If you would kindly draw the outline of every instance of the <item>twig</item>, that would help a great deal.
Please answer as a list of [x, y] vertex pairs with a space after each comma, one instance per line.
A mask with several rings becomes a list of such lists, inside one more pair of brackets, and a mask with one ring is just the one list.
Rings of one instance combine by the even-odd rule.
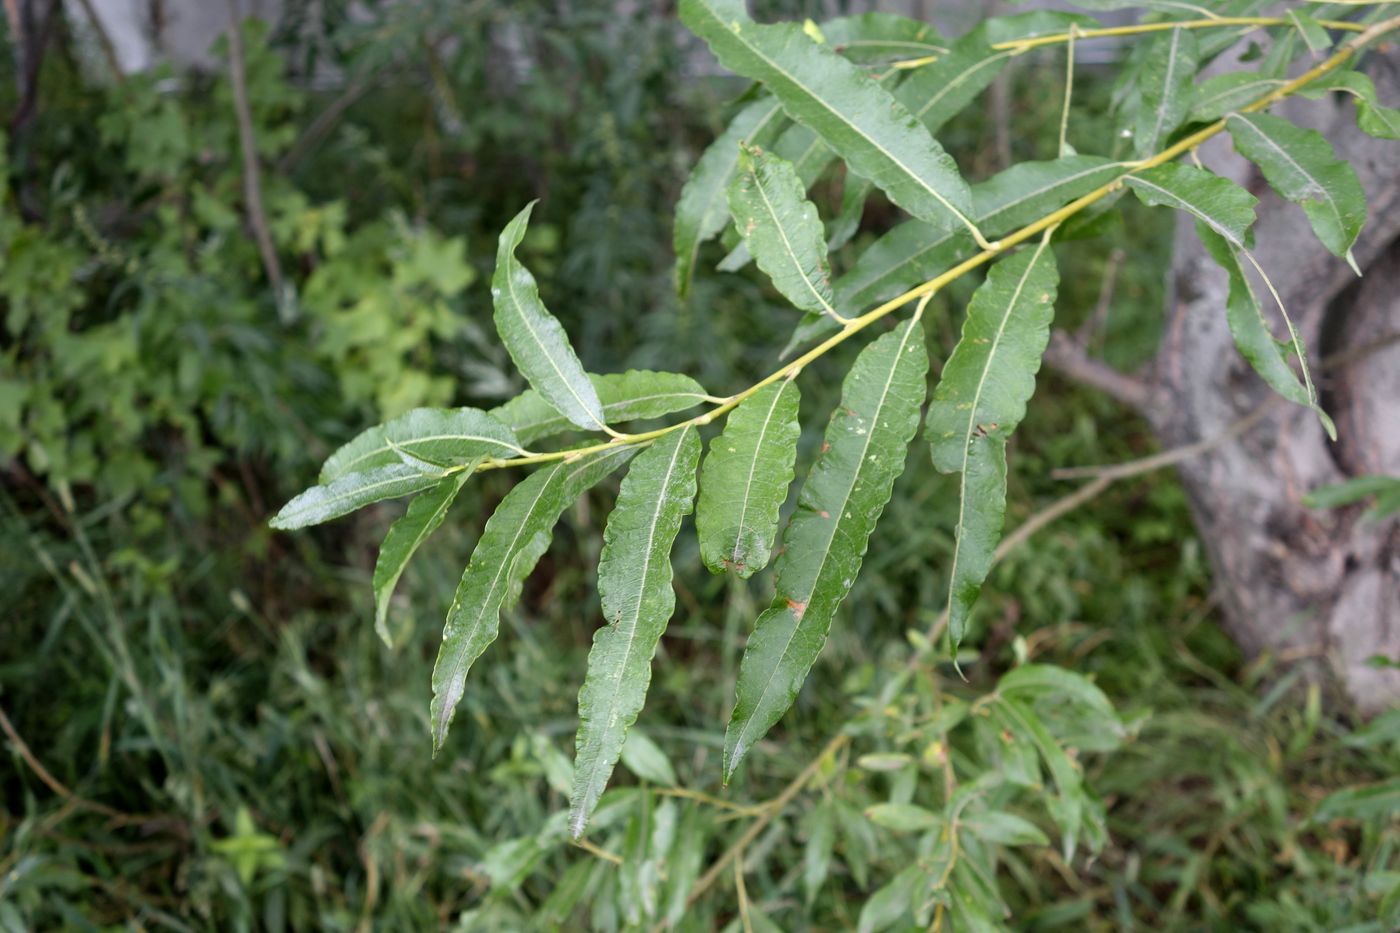
[[[833, 738], [762, 812], [736, 842], [725, 851], [696, 883], [687, 899], [687, 904], [694, 904], [724, 873], [727, 866], [745, 849], [803, 788], [816, 773], [825, 759], [832, 755], [849, 741], [849, 736], [843, 733]], [[652, 931], [664, 930], [664, 924], [658, 924]]]
[[283, 299], [284, 289], [282, 272], [270, 233], [263, 202], [255, 134], [248, 96], [246, 71], [242, 44], [238, 0], [228, 0], [230, 19], [228, 32], [230, 77], [241, 145], [245, 197], [249, 218], [258, 247], [266, 276], [274, 292], [280, 308]]
[[75, 793], [50, 773], [42, 763], [34, 755], [27, 744], [14, 728], [4, 710], [0, 707], [0, 728], [13, 745], [20, 757], [46, 786], [67, 803], [81, 808], [90, 810], [119, 821], [130, 821], [129, 815], [107, 805], [81, 797]]
[[369, 90], [373, 84], [371, 77], [367, 76], [351, 82], [339, 95], [327, 105], [307, 127], [277, 164], [277, 172], [284, 174], [290, 172], [301, 159], [329, 132], [345, 111]]
[[1074, 381], [1100, 390], [1127, 406], [1139, 412], [1147, 412], [1155, 403], [1154, 393], [1148, 385], [1115, 369], [1107, 363], [1089, 356], [1082, 345], [1064, 331], [1055, 331], [1052, 336], [1044, 358], [1047, 364]]

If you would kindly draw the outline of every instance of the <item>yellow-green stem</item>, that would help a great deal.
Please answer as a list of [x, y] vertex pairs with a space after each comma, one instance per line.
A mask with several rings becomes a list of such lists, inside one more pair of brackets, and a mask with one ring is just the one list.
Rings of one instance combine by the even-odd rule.
[[[1018, 55], [1035, 48], [1081, 40], [1112, 37], [1127, 37], [1174, 29], [1199, 29], [1233, 27], [1259, 28], [1285, 26], [1293, 29], [1295, 24], [1286, 18], [1270, 17], [1210, 17], [1193, 20], [1168, 21], [1113, 27], [1077, 29], [1068, 32], [1004, 41], [992, 44], [991, 48], [1001, 51], [1009, 51]], [[902, 70], [916, 69], [937, 61], [940, 56], [924, 56], [892, 62], [890, 67]], [[1364, 24], [1345, 21], [1326, 20], [1317, 22], [1322, 27], [1339, 31], [1364, 32], [1368, 27]]]
[[[1224, 118], [1186, 137], [1148, 159], [1126, 164], [1129, 169], [1112, 181], [1007, 236], [959, 264], [850, 321], [841, 330], [745, 390], [722, 401], [714, 409], [684, 421], [642, 433], [616, 436], [609, 442], [574, 449], [506, 459], [488, 459], [479, 466], [477, 471], [573, 459], [621, 445], [641, 445], [688, 425], [702, 426], [725, 414], [768, 385], [792, 375], [871, 324], [915, 300], [929, 296], [961, 276], [985, 264], [1015, 246], [1059, 224], [1119, 189], [1127, 176], [1164, 164], [1194, 149], [1227, 128]], [[1400, 27], [1400, 15], [1374, 24], [1315, 67], [1241, 108], [1241, 112], [1254, 112], [1288, 96], [1322, 76], [1338, 69], [1367, 43]], [[1080, 30], [1076, 37], [1083, 39], [1090, 31]]]

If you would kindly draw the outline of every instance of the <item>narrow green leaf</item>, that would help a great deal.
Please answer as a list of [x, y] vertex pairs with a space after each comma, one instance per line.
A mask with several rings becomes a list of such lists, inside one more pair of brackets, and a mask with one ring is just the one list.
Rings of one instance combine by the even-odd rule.
[[1303, 497], [1304, 505], [1312, 509], [1332, 509], [1356, 503], [1373, 495], [1388, 495], [1400, 489], [1400, 477], [1377, 475], [1366, 475], [1352, 478], [1341, 483], [1322, 486], [1314, 489]]
[[926, 870], [918, 862], [905, 868], [870, 896], [862, 907], [858, 918], [857, 933], [877, 933], [894, 925], [913, 910], [913, 902], [918, 892], [928, 879]]
[[704, 562], [715, 574], [729, 570], [746, 579], [768, 564], [781, 509], [793, 477], [800, 426], [798, 421], [799, 393], [796, 382], [789, 380], [769, 385], [739, 405], [729, 416], [723, 433], [712, 442], [701, 473], [700, 494], [696, 512], [696, 529]]
[[828, 876], [836, 838], [835, 816], [833, 804], [827, 800], [820, 800], [804, 819], [807, 835], [804, 847], [802, 880], [806, 903], [810, 907]]
[[[588, 376], [601, 402], [606, 423], [613, 424], [659, 417], [694, 407], [710, 399], [702, 386], [689, 376], [676, 373], [638, 370], [620, 373]], [[573, 423], [556, 411], [535, 389], [529, 389], [490, 411], [491, 415], [513, 429], [521, 444], [527, 444], [569, 430]]]
[[865, 810], [865, 816], [878, 826], [898, 832], [922, 832], [937, 826], [943, 822], [940, 814], [913, 804], [892, 802], [873, 805]]
[[1140, 76], [1141, 105], [1138, 111], [1134, 131], [1135, 151], [1140, 158], [1151, 156], [1162, 148], [1164, 143], [1186, 116], [1193, 100], [1193, 80], [1199, 65], [1197, 41], [1193, 32], [1177, 28], [1152, 40]]
[[1254, 208], [1258, 200], [1235, 183], [1205, 170], [1177, 163], [1170, 163], [1127, 176], [1123, 181], [1148, 206], [1167, 206], [1190, 213], [1236, 247], [1245, 248], [1251, 245], [1250, 227], [1255, 219]]
[[1050, 840], [1037, 826], [1020, 816], [1002, 811], [987, 811], [975, 813], [964, 813], [959, 820], [960, 827], [989, 843], [1012, 846], [1029, 845], [1048, 845]]
[[850, 60], [864, 64], [884, 63], [892, 60], [917, 58], [948, 53], [947, 42], [931, 24], [895, 14], [872, 12], [835, 18], [821, 23], [821, 31], [830, 46]]
[[481, 457], [513, 457], [525, 453], [512, 430], [490, 414], [473, 408], [442, 409], [418, 408], [383, 424], [367, 429], [332, 454], [321, 468], [320, 483], [326, 484], [349, 474], [404, 462], [403, 454], [431, 464], [456, 467]]
[[1286, 15], [1308, 47], [1314, 58], [1331, 47], [1333, 43], [1329, 34], [1313, 17], [1300, 10], [1289, 10]]
[[1084, 793], [1080, 772], [1037, 715], [1027, 706], [1015, 699], [1001, 698], [991, 708], [994, 718], [1016, 739], [1033, 745], [1046, 765], [1055, 783], [1058, 796], [1057, 805], [1051, 810], [1064, 836], [1064, 851], [1072, 854], [1081, 824], [1087, 799]]
[[1374, 84], [1367, 75], [1356, 71], [1335, 71], [1320, 77], [1299, 91], [1300, 95], [1313, 99], [1318, 99], [1329, 93], [1338, 92], [1349, 94], [1355, 100], [1357, 126], [1364, 132], [1377, 138], [1395, 140], [1400, 138], [1400, 111], [1380, 104]]
[[704, 860], [707, 824], [707, 814], [698, 805], [685, 807], [679, 822], [674, 843], [667, 860], [667, 881], [665, 921], [673, 929], [678, 927], [688, 908], [688, 897], [698, 879]]
[[827, 428], [823, 452], [810, 471], [784, 536], [784, 549], [777, 563], [777, 594], [772, 606], [759, 617], [741, 663], [736, 702], [725, 736], [725, 775], [727, 780], [752, 747], [790, 707], [824, 643], [835, 612], [855, 581], [870, 535], [905, 464], [907, 445], [916, 431], [928, 361], [917, 316], [874, 341], [862, 351], [843, 383], [842, 399]]
[[748, 19], [741, 0], [682, 0], [680, 11], [684, 23], [708, 43], [723, 65], [736, 73], [760, 81], [780, 100], [789, 116], [813, 129], [856, 173], [875, 182], [897, 204], [918, 218], [947, 227], [966, 223], [971, 206], [969, 192], [953, 161], [927, 131], [870, 75], [826, 46], [816, 43], [796, 24], [759, 25]]
[[1212, 122], [1256, 100], [1285, 83], [1285, 80], [1262, 76], [1253, 72], [1232, 72], [1208, 78], [1195, 88], [1188, 119], [1193, 122]]
[[489, 519], [464, 572], [448, 614], [432, 678], [431, 719], [435, 754], [442, 749], [458, 703], [464, 692], [466, 676], [472, 664], [497, 637], [500, 610], [518, 597], [521, 585], [549, 545], [553, 527], [564, 510], [585, 491], [628, 460], [637, 448], [615, 447], [572, 461], [560, 461], [531, 475], [512, 489]]
[[1012, 56], [1011, 51], [992, 49], [984, 29], [978, 29], [957, 41], [947, 55], [916, 70], [902, 82], [895, 94], [896, 98], [933, 133], [937, 133], [947, 121], [968, 106], [1000, 73]]
[[636, 777], [663, 787], [671, 787], [678, 783], [675, 772], [668, 758], [659, 746], [642, 731], [633, 729], [628, 732], [620, 753], [621, 761]]
[[1300, 362], [1303, 377], [1301, 382], [1289, 364], [1282, 348], [1271, 332], [1258, 297], [1250, 282], [1241, 259], [1242, 251], [1198, 221], [1196, 234], [1216, 262], [1226, 270], [1230, 282], [1226, 307], [1227, 321], [1239, 352], [1267, 384], [1287, 400], [1314, 410], [1331, 438], [1336, 438], [1335, 426], [1318, 404], [1316, 391], [1309, 373], [1305, 348], [1291, 321], [1285, 317], [1290, 336], [1289, 343]]
[[834, 252], [846, 244], [858, 230], [866, 203], [875, 188], [874, 183], [848, 172], [842, 190], [842, 199], [837, 214], [830, 226], [827, 248], [827, 252]]
[[1400, 140], [1400, 109], [1390, 108], [1370, 100], [1362, 98], [1357, 100], [1357, 125], [1364, 132], [1374, 137], [1389, 140]]
[[674, 608], [670, 551], [683, 517], [690, 512], [696, 488], [695, 474], [701, 448], [697, 430], [689, 425], [661, 436], [636, 459], [625, 480], [606, 526], [599, 568], [598, 587], [606, 626], [596, 632], [586, 675], [579, 697], [580, 726], [578, 733], [570, 822], [572, 836], [580, 836], [611, 775], [629, 729], [643, 707], [651, 676], [650, 663]]
[[823, 226], [814, 204], [805, 198], [805, 189], [790, 162], [760, 149], [745, 147], [741, 152], [739, 170], [729, 190], [729, 205], [736, 226], [758, 265], [770, 278], [777, 289], [797, 308], [841, 318], [834, 306]]
[[1354, 169], [1336, 156], [1330, 143], [1318, 132], [1301, 128], [1284, 119], [1266, 114], [1236, 114], [1227, 116], [1227, 124], [1237, 151], [1258, 166], [1271, 186], [1282, 196], [1303, 208], [1318, 238], [1329, 251], [1352, 262], [1350, 251], [1367, 219], [1365, 195]]
[[1325, 822], [1338, 819], [1367, 820], [1381, 818], [1391, 822], [1400, 811], [1400, 776], [1374, 785], [1348, 788], [1333, 793], [1322, 801], [1313, 817], [1313, 822]]
[[532, 201], [510, 222], [500, 235], [496, 269], [492, 279], [495, 325], [501, 338], [517, 367], [534, 388], [552, 405], [578, 427], [593, 430], [602, 429], [605, 425], [601, 404], [576, 355], [561, 324], [545, 307], [539, 297], [536, 281], [529, 271], [515, 256], [515, 250], [523, 239], [534, 203]]
[[462, 470], [437, 482], [436, 486], [413, 499], [404, 515], [391, 526], [381, 545], [373, 574], [372, 583], [376, 602], [375, 629], [386, 645], [392, 647], [392, 641], [387, 625], [387, 615], [390, 599], [400, 577], [416, 550], [441, 524], [458, 493], [479, 464], [477, 459]]
[[341, 476], [327, 484], [311, 487], [289, 501], [268, 523], [275, 529], [290, 530], [330, 521], [378, 501], [410, 495], [436, 485], [443, 474], [426, 474], [409, 464], [397, 463]]
[[942, 472], [960, 474], [960, 504], [950, 588], [948, 629], [954, 648], [961, 641], [969, 614], [990, 566], [1001, 531], [1005, 504], [1005, 442], [1024, 415], [1048, 340], [1059, 276], [1047, 239], [1032, 250], [1025, 250], [994, 265], [970, 303], [960, 339], [949, 358], [929, 406], [926, 425], [934, 466]]
[[726, 193], [736, 170], [740, 143], [765, 144], [784, 121], [781, 105], [773, 98], [766, 95], [744, 107], [702, 154], [685, 185], [677, 202], [673, 232], [673, 244], [676, 257], [675, 282], [678, 294], [684, 299], [689, 290], [700, 245], [720, 232], [727, 220]]
[[997, 685], [997, 691], [1001, 696], [1022, 697], [1032, 700], [1043, 697], [1052, 696], [1068, 699], [1082, 705], [1103, 719], [1117, 721], [1117, 714], [1111, 702], [1101, 689], [1086, 677], [1064, 668], [1051, 665], [1031, 663], [1018, 666], [1001, 677]]

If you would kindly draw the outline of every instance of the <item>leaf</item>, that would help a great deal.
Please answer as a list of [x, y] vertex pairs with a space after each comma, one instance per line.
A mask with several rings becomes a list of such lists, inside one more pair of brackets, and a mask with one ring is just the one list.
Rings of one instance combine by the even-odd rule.
[[784, 549], [777, 562], [777, 594], [772, 606], [759, 617], [740, 665], [736, 703], [725, 736], [725, 776], [727, 781], [749, 750], [788, 709], [821, 650], [834, 615], [856, 578], [870, 535], [906, 462], [906, 448], [916, 429], [928, 361], [917, 316], [866, 346], [844, 380], [841, 400], [826, 430], [823, 452], [810, 471], [784, 536]]
[[821, 24], [821, 30], [831, 48], [853, 61], [867, 64], [944, 54], [948, 51], [947, 42], [931, 24], [889, 13], [872, 12], [830, 19]]
[[[694, 407], [711, 399], [702, 386], [689, 376], [676, 373], [639, 370], [630, 370], [621, 374], [587, 375], [601, 401], [605, 421], [612, 424], [658, 417]], [[511, 427], [523, 445], [569, 430], [572, 426], [570, 421], [553, 409], [537, 391], [530, 389], [490, 411], [491, 415]]]
[[667, 860], [667, 883], [665, 920], [669, 927], [677, 928], [686, 913], [688, 897], [701, 871], [705, 852], [707, 816], [699, 806], [688, 806], [684, 810], [679, 822], [674, 843]]
[[1303, 377], [1302, 383], [1289, 364], [1279, 343], [1275, 340], [1241, 261], [1241, 252], [1212, 230], [1197, 222], [1197, 236], [1215, 260], [1228, 273], [1230, 284], [1227, 299], [1227, 321], [1239, 352], [1265, 382], [1287, 400], [1314, 410], [1330, 437], [1335, 438], [1335, 426], [1318, 404], [1316, 392], [1308, 372], [1305, 347], [1289, 320], [1290, 343], [1302, 365]]
[[968, 223], [971, 196], [953, 161], [927, 131], [871, 75], [825, 46], [814, 42], [795, 24], [759, 25], [747, 19], [741, 0], [681, 0], [680, 17], [692, 31], [705, 40], [722, 64], [737, 74], [762, 82], [782, 103], [789, 116], [816, 131], [825, 143], [846, 161], [852, 171], [875, 182], [898, 205], [919, 218], [943, 226]]
[[488, 521], [459, 583], [447, 619], [432, 678], [433, 698], [430, 709], [435, 754], [442, 749], [471, 666], [497, 636], [501, 609], [518, 596], [520, 586], [549, 545], [553, 527], [565, 508], [587, 490], [629, 459], [637, 448], [617, 446], [571, 461], [565, 460], [533, 473], [510, 491]]
[[1111, 720], [1113, 725], [1119, 725], [1116, 711], [1105, 693], [1087, 677], [1057, 666], [1031, 663], [1014, 668], [999, 679], [996, 691], [1001, 695], [1015, 698], [1021, 696], [1031, 700], [1048, 696], [1066, 698], [1082, 705], [1104, 720]]
[[644, 704], [651, 676], [650, 663], [675, 605], [670, 551], [683, 517], [690, 512], [696, 488], [695, 477], [701, 446], [696, 428], [688, 425], [659, 437], [632, 465], [606, 526], [599, 567], [598, 588], [606, 625], [595, 634], [584, 683], [579, 695], [580, 725], [576, 742], [575, 777], [571, 801], [570, 831], [579, 838], [611, 775], [629, 729]]
[[1394, 818], [1400, 811], [1400, 778], [1393, 778], [1374, 785], [1351, 787], [1332, 793], [1321, 802], [1313, 816], [1313, 821], [1321, 823], [1339, 819], [1364, 820], [1380, 818], [1386, 822], [1393, 822]]
[[962, 639], [969, 614], [990, 566], [1000, 536], [1005, 504], [1005, 442], [1023, 417], [1048, 340], [1058, 279], [1053, 253], [1045, 238], [1034, 250], [1025, 250], [995, 264], [970, 303], [960, 339], [947, 362], [928, 409], [926, 425], [934, 466], [943, 473], [960, 473], [960, 505], [950, 586], [948, 631], [954, 648]]
[[995, 844], [1015, 846], [1024, 845], [1049, 845], [1049, 840], [1043, 831], [1027, 820], [1014, 814], [1000, 811], [988, 811], [977, 813], [966, 813], [959, 818], [959, 826], [982, 840]]
[[367, 429], [337, 450], [324, 463], [319, 480], [324, 485], [346, 475], [385, 466], [403, 463], [405, 454], [420, 461], [441, 466], [460, 466], [482, 457], [508, 458], [526, 453], [512, 430], [490, 414], [473, 408], [442, 409], [418, 408], [383, 424]]
[[886, 884], [872, 894], [863, 905], [858, 918], [857, 933], [876, 933], [893, 925], [911, 911], [914, 898], [919, 889], [926, 880], [926, 871], [916, 863], [905, 868]]
[[1177, 163], [1170, 163], [1127, 176], [1124, 181], [1147, 206], [1167, 206], [1190, 213], [1236, 247], [1245, 248], [1251, 245], [1252, 237], [1249, 229], [1255, 219], [1254, 210], [1258, 200], [1235, 183], [1205, 170]]
[[848, 173], [842, 189], [842, 199], [837, 214], [831, 224], [827, 245], [827, 252], [834, 252], [849, 242], [859, 228], [866, 202], [874, 189], [874, 184], [868, 180]]
[[866, 808], [865, 816], [878, 826], [898, 832], [922, 832], [942, 824], [942, 815], [916, 805], [904, 803], [882, 803]]
[[1376, 138], [1395, 140], [1400, 139], [1400, 111], [1380, 104], [1374, 84], [1367, 75], [1354, 71], [1329, 72], [1298, 91], [1301, 95], [1315, 100], [1330, 92], [1343, 92], [1351, 95], [1355, 101], [1357, 126], [1364, 132]]
[[935, 62], [917, 69], [902, 82], [895, 95], [931, 133], [937, 133], [947, 121], [962, 110], [995, 79], [1012, 57], [1012, 51], [992, 49], [985, 30], [979, 28], [956, 42], [948, 54]]
[[1193, 100], [1193, 80], [1199, 64], [1197, 42], [1193, 32], [1177, 27], [1151, 41], [1139, 80], [1139, 85], [1142, 98], [1134, 128], [1134, 142], [1137, 155], [1142, 159], [1153, 155], [1185, 118]]
[[517, 367], [534, 388], [557, 410], [578, 427], [593, 430], [606, 427], [601, 404], [576, 355], [561, 324], [541, 303], [535, 278], [513, 253], [523, 238], [535, 202], [531, 202], [507, 226], [500, 235], [496, 269], [492, 279], [495, 326], [506, 348]]
[[1055, 783], [1059, 799], [1052, 811], [1065, 838], [1065, 852], [1072, 854], [1087, 800], [1083, 790], [1080, 773], [1037, 715], [1028, 707], [1015, 699], [1001, 697], [991, 708], [995, 719], [1014, 737], [1035, 747], [1044, 761]]
[[1267, 77], [1251, 72], [1232, 72], [1210, 77], [1195, 88], [1188, 119], [1193, 122], [1212, 122], [1255, 101], [1286, 82], [1282, 79]]
[[1331, 145], [1319, 132], [1298, 127], [1284, 119], [1266, 114], [1236, 114], [1228, 115], [1226, 121], [1237, 151], [1258, 166], [1271, 186], [1283, 197], [1303, 207], [1316, 234], [1325, 247], [1335, 255], [1346, 258], [1355, 267], [1350, 251], [1367, 219], [1365, 195], [1353, 167], [1336, 157]]
[[311, 487], [289, 501], [269, 522], [270, 527], [281, 530], [291, 530], [321, 523], [343, 516], [365, 506], [382, 500], [410, 495], [436, 485], [443, 474], [427, 474], [408, 464], [398, 463], [340, 476], [328, 484]]
[[745, 579], [768, 564], [781, 510], [793, 477], [800, 426], [798, 420], [799, 392], [795, 381], [787, 380], [767, 386], [739, 405], [729, 416], [723, 433], [712, 441], [701, 472], [700, 492], [695, 521], [703, 562], [715, 574], [728, 570]]
[[684, 299], [688, 293], [700, 244], [718, 234], [728, 219], [725, 196], [737, 167], [740, 143], [765, 144], [784, 122], [781, 105], [773, 98], [766, 95], [745, 106], [702, 154], [685, 185], [677, 202], [673, 232], [673, 245], [676, 256], [675, 281], [677, 292]]
[[822, 800], [815, 804], [805, 820], [807, 838], [804, 846], [802, 879], [806, 905], [810, 906], [828, 877], [836, 837], [834, 808], [830, 801]]
[[1286, 16], [1293, 24], [1315, 58], [1322, 52], [1331, 47], [1333, 43], [1329, 34], [1315, 19], [1304, 12], [1299, 10], [1288, 10]]
[[1377, 475], [1366, 475], [1352, 478], [1340, 483], [1322, 486], [1314, 489], [1303, 497], [1303, 504], [1310, 509], [1332, 509], [1356, 503], [1373, 495], [1388, 495], [1400, 490], [1400, 477]]
[[678, 782], [673, 767], [664, 752], [642, 731], [636, 729], [629, 731], [621, 749], [621, 761], [637, 778], [665, 787], [675, 786]]
[[758, 265], [770, 278], [777, 289], [796, 307], [804, 311], [819, 312], [844, 321], [834, 307], [823, 227], [814, 204], [805, 198], [805, 188], [790, 162], [757, 148], [745, 147], [741, 152], [739, 170], [729, 190], [730, 209], [736, 226]]
[[387, 647], [392, 647], [392, 640], [387, 625], [387, 614], [391, 596], [400, 577], [416, 550], [442, 523], [448, 510], [463, 486], [479, 464], [477, 459], [461, 471], [442, 479], [431, 489], [413, 499], [404, 515], [391, 526], [380, 547], [372, 579], [376, 604], [375, 629]]

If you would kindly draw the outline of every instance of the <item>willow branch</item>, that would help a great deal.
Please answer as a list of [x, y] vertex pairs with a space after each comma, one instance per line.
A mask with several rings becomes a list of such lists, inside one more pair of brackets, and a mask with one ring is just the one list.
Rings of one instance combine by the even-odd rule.
[[[850, 321], [843, 329], [746, 389], [724, 400], [711, 410], [693, 418], [647, 432], [617, 436], [607, 442], [564, 451], [556, 451], [506, 459], [492, 458], [482, 461], [479, 471], [575, 459], [621, 445], [647, 445], [659, 437], [684, 427], [704, 425], [725, 414], [768, 385], [789, 377], [875, 322], [917, 300], [934, 293], [964, 275], [988, 263], [1018, 245], [1059, 224], [1119, 190], [1128, 176], [1171, 162], [1227, 129], [1223, 118], [1191, 134], [1149, 158], [1124, 164], [1125, 172], [1108, 183], [995, 242], [959, 264]], [[1259, 111], [1341, 67], [1368, 43], [1400, 27], [1400, 16], [1377, 23], [1361, 33], [1324, 61], [1238, 110], [1242, 113]]]

